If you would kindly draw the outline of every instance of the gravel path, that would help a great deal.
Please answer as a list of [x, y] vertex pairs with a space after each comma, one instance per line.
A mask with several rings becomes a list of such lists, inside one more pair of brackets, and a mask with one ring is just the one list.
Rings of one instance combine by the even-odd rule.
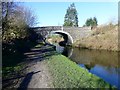
[[19, 86], [21, 88], [52, 88], [52, 85], [50, 75], [46, 65], [45, 66], [45, 61], [36, 61], [36, 63], [35, 61], [33, 65], [33, 62], [30, 67], [26, 70], [26, 73], [28, 73], [24, 79], [22, 79], [22, 81]]
[[[28, 68], [24, 71], [26, 72], [26, 76], [22, 79], [18, 86], [20, 87], [18, 88], [53, 88], [52, 84], [52, 80], [50, 76], [50, 74], [48, 70], [48, 68], [46, 64], [47, 59], [46, 59], [43, 57], [42, 57], [45, 53], [45, 52], [49, 52], [49, 50], [46, 50], [47, 45], [45, 48], [45, 46], [43, 47], [41, 48], [43, 49], [39, 48], [33, 48], [31, 51], [31, 52], [26, 53], [27, 56], [30, 61], [27, 65], [28, 65]], [[44, 51], [44, 54], [43, 52]]]

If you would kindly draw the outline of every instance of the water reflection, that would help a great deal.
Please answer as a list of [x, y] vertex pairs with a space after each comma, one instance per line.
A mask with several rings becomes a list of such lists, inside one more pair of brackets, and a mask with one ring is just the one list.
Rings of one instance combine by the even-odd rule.
[[120, 61], [118, 58], [119, 54], [118, 52], [114, 52], [101, 50], [92, 50], [84, 49], [72, 48], [72, 49], [67, 47], [65, 48], [63, 48], [62, 54], [63, 54], [68, 57], [73, 61], [75, 62], [82, 67], [87, 69], [90, 72], [100, 77], [111, 84], [116, 86], [120, 88], [120, 77], [119, 79], [120, 75], [120, 64], [118, 64]]
[[82, 49], [74, 48], [72, 56], [70, 58], [79, 64], [83, 64], [91, 66], [98, 64], [102, 66], [114, 67], [118, 68], [116, 67], [120, 67], [120, 65], [118, 63], [118, 53], [116, 52], [105, 51], [101, 50], [102, 51], [98, 50], [92, 50]]
[[119, 53], [117, 52], [106, 51], [100, 50], [92, 50], [82, 49], [74, 48], [73, 53], [70, 58], [72, 60], [77, 63], [81, 66], [87, 69], [88, 69], [88, 71], [102, 78], [106, 81], [113, 85], [118, 86], [116, 87], [120, 87], [119, 81], [120, 81], [119, 79], [120, 75], [120, 64], [117, 64], [120, 62], [118, 58]]

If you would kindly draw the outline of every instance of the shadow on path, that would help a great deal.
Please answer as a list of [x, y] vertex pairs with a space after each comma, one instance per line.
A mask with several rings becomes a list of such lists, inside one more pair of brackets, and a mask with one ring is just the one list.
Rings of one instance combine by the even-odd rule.
[[26, 75], [24, 79], [21, 83], [19, 87], [18, 86], [18, 90], [27, 90], [29, 84], [31, 80], [33, 75], [42, 71], [38, 71], [36, 72], [31, 72]]
[[[23, 59], [25, 59], [25, 62], [22, 63], [25, 64], [25, 67], [24, 67], [20, 70], [17, 72], [14, 73], [16, 74], [12, 76], [14, 77], [3, 79], [5, 80], [2, 80], [3, 83], [2, 88], [7, 88], [11, 87], [15, 88], [15, 87], [17, 88], [19, 86], [18, 90], [19, 89], [24, 90], [22, 89], [27, 89], [28, 86], [30, 81], [31, 81], [33, 75], [40, 72], [41, 71], [38, 71], [34, 72], [33, 70], [29, 73], [28, 73], [24, 71], [30, 68], [30, 67], [35, 65], [36, 63], [37, 62], [42, 61], [50, 58], [48, 57], [55, 54], [57, 54], [55, 50], [55, 46], [47, 44], [46, 45], [42, 45], [41, 47], [41, 45], [37, 47], [32, 48], [29, 52], [24, 53], [24, 55], [27, 57]], [[20, 78], [25, 78], [22, 80], [22, 82]], [[12, 74], [14, 74], [13, 71]]]
[[30, 52], [23, 54], [27, 56], [26, 60], [27, 60], [30, 61], [28, 60], [32, 61], [37, 60], [41, 61], [45, 59], [45, 58], [49, 58], [49, 56], [56, 54], [57, 54], [55, 48], [55, 46], [47, 44], [47, 45], [40, 47], [36, 47], [32, 49], [31, 50]]
[[[19, 87], [19, 88], [27, 88], [27, 87], [29, 83], [32, 78], [33, 75], [42, 71], [38, 71], [36, 72], [31, 72], [25, 75], [17, 76], [16, 77], [4, 80], [2, 82], [6, 83], [10, 81], [15, 81], [13, 80], [23, 78], [25, 79], [22, 81]], [[3, 86], [3, 88], [8, 86], [9, 84], [7, 86]], [[24, 78], [24, 77], [25, 77], [26, 78]], [[22, 89], [22, 90], [23, 90], [24, 89]]]

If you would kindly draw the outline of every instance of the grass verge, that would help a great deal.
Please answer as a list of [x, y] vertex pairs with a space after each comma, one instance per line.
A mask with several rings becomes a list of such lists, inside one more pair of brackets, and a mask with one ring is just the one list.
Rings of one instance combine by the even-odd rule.
[[90, 73], [85, 69], [81, 68], [80, 67], [76, 65], [76, 63], [69, 60], [69, 59], [62, 55], [55, 55], [51, 56], [47, 63], [49, 69], [52, 77], [53, 77], [53, 84], [55, 88], [115, 88], [109, 84], [102, 79]]

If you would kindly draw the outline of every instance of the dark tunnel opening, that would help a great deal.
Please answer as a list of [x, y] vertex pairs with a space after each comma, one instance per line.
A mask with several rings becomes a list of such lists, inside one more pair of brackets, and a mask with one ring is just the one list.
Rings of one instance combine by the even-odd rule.
[[63, 36], [64, 41], [59, 42], [59, 45], [62, 46], [66, 46], [68, 41], [68, 35], [60, 32], [56, 32], [56, 34], [59, 34]]

